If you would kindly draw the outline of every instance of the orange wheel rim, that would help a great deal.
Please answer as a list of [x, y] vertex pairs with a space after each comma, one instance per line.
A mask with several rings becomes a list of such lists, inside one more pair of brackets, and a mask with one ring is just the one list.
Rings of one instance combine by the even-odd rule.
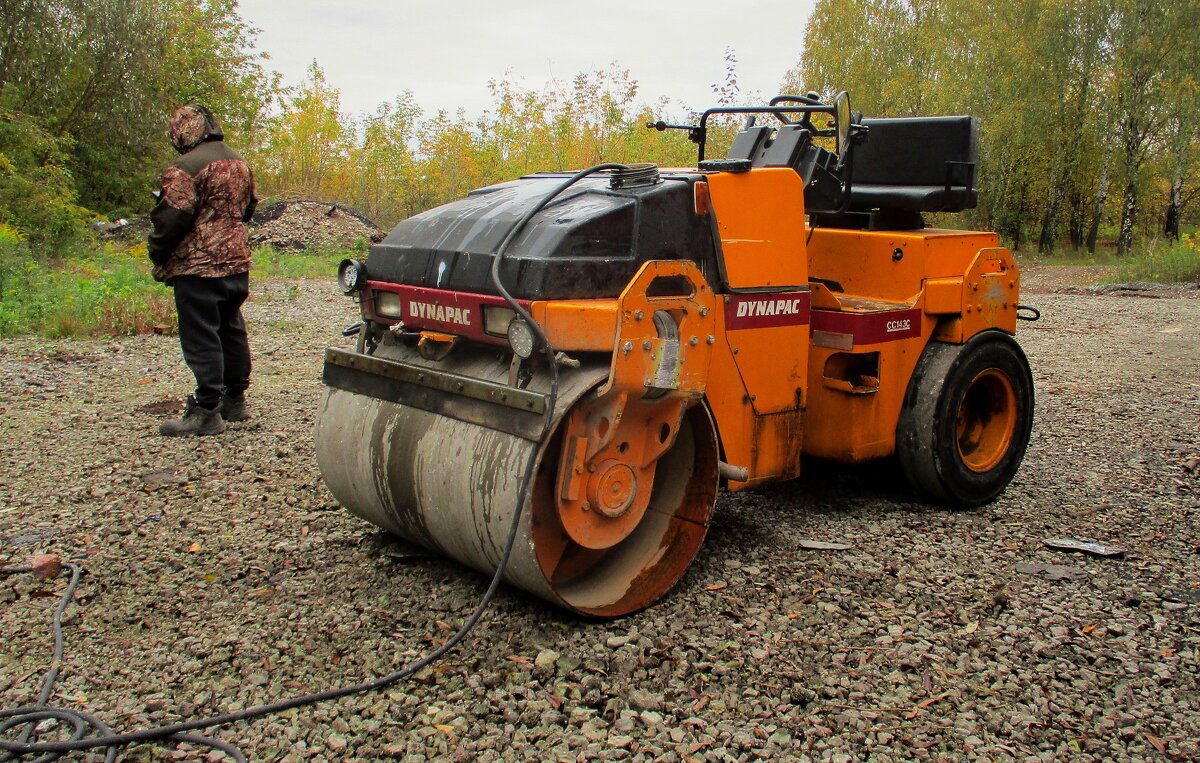
[[988, 369], [976, 376], [969, 385], [959, 407], [956, 434], [958, 451], [961, 459], [968, 469], [978, 473], [984, 473], [996, 467], [1008, 452], [1016, 431], [1017, 415], [1016, 395], [1009, 377], [997, 369]]

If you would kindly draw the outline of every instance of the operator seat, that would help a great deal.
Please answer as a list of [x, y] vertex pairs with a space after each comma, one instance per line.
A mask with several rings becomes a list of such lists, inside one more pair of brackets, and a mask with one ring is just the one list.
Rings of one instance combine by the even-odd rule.
[[[793, 167], [805, 180], [805, 208], [815, 224], [824, 227], [871, 229], [919, 229], [924, 227], [923, 212], [955, 212], [977, 207], [978, 193], [975, 186], [980, 120], [970, 116], [868, 118], [861, 122], [869, 131], [865, 143], [856, 146], [852, 157], [850, 198], [844, 207], [836, 190], [835, 156], [830, 152], [805, 150], [812, 144], [812, 133], [797, 124], [749, 126], [738, 132], [726, 160], [739, 163], [737, 172], [756, 167]], [[826, 178], [818, 189], [816, 178]]]
[[976, 165], [978, 161], [979, 119], [968, 116], [941, 116], [937, 117], [864, 119], [862, 124], [869, 128], [868, 141], [854, 149], [849, 210], [861, 212], [879, 210], [906, 212], [956, 212], [977, 206], [977, 190], [974, 186]]

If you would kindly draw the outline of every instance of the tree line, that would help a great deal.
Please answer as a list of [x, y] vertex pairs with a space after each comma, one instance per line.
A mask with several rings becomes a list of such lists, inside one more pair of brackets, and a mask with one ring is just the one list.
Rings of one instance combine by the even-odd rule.
[[637, 84], [626, 70], [615, 68], [577, 75], [570, 83], [551, 83], [541, 90], [527, 89], [504, 77], [489, 83], [493, 104], [479, 117], [441, 111], [425, 116], [409, 90], [358, 119], [341, 112], [339, 90], [330, 84], [315, 61], [303, 83], [283, 97], [280, 113], [268, 122], [262, 141], [247, 152], [268, 193], [286, 196], [338, 200], [348, 203], [386, 227], [410, 215], [463, 196], [472, 189], [539, 170], [578, 169], [605, 161], [654, 161], [678, 166], [695, 163], [695, 149], [681, 132], [660, 133], [646, 129], [645, 123], [658, 118], [655, 108], [636, 102]]
[[156, 176], [172, 152], [165, 139], [165, 110], [190, 101], [211, 102], [221, 110], [224, 122], [244, 140], [253, 140], [279, 87], [278, 75], [268, 72], [253, 45], [253, 33], [237, 14], [234, 0], [0, 0], [0, 220], [49, 245], [58, 242], [91, 217], [89, 210], [111, 215], [147, 209]]
[[1045, 253], [1064, 238], [1073, 247], [1095, 251], [1101, 229], [1114, 226], [1118, 254], [1129, 252], [1136, 231], [1179, 239], [1182, 219], [1193, 207], [1200, 178], [1200, 73], [1200, 3], [1171, 0], [958, 0], [820, 0], [811, 16], [801, 63], [787, 75], [784, 86], [850, 90], [855, 107], [870, 115], [973, 114], [983, 118], [980, 171], [981, 200], [971, 222], [1000, 231], [1017, 248], [1032, 238]]
[[[166, 115], [179, 104], [202, 101], [220, 115], [229, 141], [252, 161], [263, 197], [308, 197], [351, 204], [384, 226], [484, 185], [541, 169], [575, 169], [604, 161], [650, 161], [682, 167], [694, 163], [695, 148], [680, 131], [647, 131], [645, 123], [664, 116], [687, 120], [677, 103], [639, 101], [636, 79], [617, 65], [530, 90], [501, 75], [490, 83], [492, 102], [482, 115], [422, 111], [409, 90], [362, 116], [343, 112], [339, 91], [314, 60], [303, 83], [286, 88], [256, 45], [255, 32], [237, 13], [236, 0], [0, 0], [0, 220], [49, 251], [82, 229], [94, 214], [122, 215], [147, 211], [157, 174], [172, 155], [164, 134]], [[999, 231], [1016, 248], [1034, 242], [1046, 252], [1061, 242], [1094, 250], [1099, 239], [1114, 238], [1121, 253], [1129, 250], [1136, 236], [1179, 236], [1180, 225], [1193, 219], [1200, 169], [1200, 51], [1195, 34], [1200, 4], [1162, 0], [956, 0], [819, 0], [803, 35], [804, 49], [794, 69], [782, 74], [781, 91], [851, 92], [854, 107], [870, 116], [969, 113], [983, 118], [979, 205], [962, 222]], [[740, 103], [735, 55], [727, 50], [725, 81], [713, 85], [713, 103]]]

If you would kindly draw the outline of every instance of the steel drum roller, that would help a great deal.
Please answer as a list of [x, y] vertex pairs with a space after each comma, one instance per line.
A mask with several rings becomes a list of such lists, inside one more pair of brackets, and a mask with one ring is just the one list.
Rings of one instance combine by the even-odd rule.
[[[703, 541], [716, 495], [718, 454], [713, 424], [704, 405], [695, 405], [686, 413], [673, 446], [659, 459], [649, 506], [629, 536], [607, 549], [586, 548], [574, 542], [564, 528], [553, 496], [562, 456], [562, 436], [556, 431], [570, 409], [587, 401], [608, 375], [608, 365], [585, 365], [578, 369], [562, 369], [552, 434], [543, 441], [533, 441], [541, 417], [484, 404], [455, 393], [426, 388], [421, 384], [357, 376], [329, 384], [317, 418], [316, 447], [320, 472], [335, 498], [354, 514], [397, 535], [490, 575], [496, 571], [519, 499], [524, 501], [518, 537], [504, 574], [506, 581], [535, 595], [582, 614], [609, 618], [635, 611], [657, 600], [681, 577]], [[398, 342], [384, 341], [375, 354], [381, 361], [397, 360], [416, 368], [426, 367], [465, 378], [502, 382], [507, 376], [508, 364], [493, 352], [464, 349], [435, 364], [423, 361], [415, 351]], [[530, 456], [537, 458], [536, 475], [529, 496], [519, 497], [521, 478]], [[530, 391], [545, 392], [535, 377]], [[377, 385], [371, 391], [358, 384]]]

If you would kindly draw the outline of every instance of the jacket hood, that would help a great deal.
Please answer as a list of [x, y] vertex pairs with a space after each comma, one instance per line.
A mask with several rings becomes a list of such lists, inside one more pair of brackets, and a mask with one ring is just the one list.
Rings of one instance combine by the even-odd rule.
[[179, 153], [185, 153], [207, 140], [215, 139], [219, 140], [223, 139], [223, 131], [218, 121], [209, 109], [200, 105], [189, 104], [179, 108], [170, 118], [168, 126], [168, 134], [173, 145]]

